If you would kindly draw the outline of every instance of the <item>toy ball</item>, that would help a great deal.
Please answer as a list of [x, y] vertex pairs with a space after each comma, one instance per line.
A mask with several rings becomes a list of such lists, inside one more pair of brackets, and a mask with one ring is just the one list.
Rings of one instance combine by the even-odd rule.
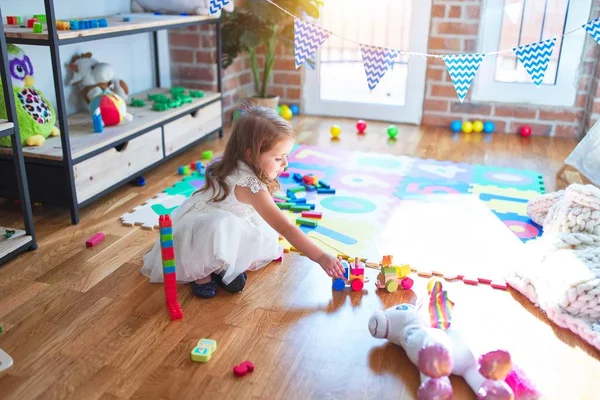
[[398, 128], [394, 125], [390, 125], [387, 129], [387, 133], [389, 137], [393, 139], [394, 138], [397, 136], [398, 132]]
[[520, 128], [519, 132], [522, 137], [527, 137], [531, 135], [532, 134], [532, 130], [530, 126], [528, 125], [524, 125]]
[[282, 113], [282, 106], [280, 105], [277, 106], [277, 111], [278, 115], [280, 115], [281, 117]]
[[297, 115], [299, 113], [299, 109], [298, 105], [296, 105], [294, 104], [289, 107], [293, 114], [293, 115]]
[[460, 120], [453, 120], [450, 126], [452, 132], [456, 133], [460, 132], [462, 128], [462, 124]]
[[124, 100], [114, 93], [106, 89], [104, 92], [91, 100], [88, 107], [89, 111], [92, 116], [98, 111], [95, 110], [99, 109], [104, 126], [112, 126], [120, 124], [128, 115], [126, 111], [126, 104]]
[[462, 131], [465, 133], [471, 133], [473, 130], [473, 123], [472, 123], [469, 121], [464, 121], [462, 125]]
[[288, 107], [284, 108], [282, 108], [282, 111], [281, 116], [286, 119], [289, 120], [293, 117], [293, 113], [291, 109]]
[[333, 138], [337, 138], [341, 133], [341, 127], [338, 125], [334, 125], [330, 127], [330, 132]]
[[473, 131], [477, 133], [479, 133], [483, 131], [483, 126], [484, 126], [482, 121], [478, 120], [473, 122]]
[[356, 127], [359, 133], [364, 133], [367, 127], [367, 125], [365, 121], [363, 120], [358, 120], [356, 124]]
[[488, 121], [484, 123], [483, 128], [483, 132], [487, 133], [491, 133], [494, 131], [495, 127], [494, 123], [490, 121]]

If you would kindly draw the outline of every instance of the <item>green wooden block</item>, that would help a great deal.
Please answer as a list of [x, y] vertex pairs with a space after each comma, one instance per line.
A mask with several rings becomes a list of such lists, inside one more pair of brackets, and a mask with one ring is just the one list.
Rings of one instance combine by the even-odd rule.
[[303, 192], [306, 191], [306, 188], [302, 186], [297, 186], [299, 187], [295, 187], [287, 190], [293, 193]]
[[290, 209], [294, 204], [295, 203], [283, 202], [279, 202], [275, 204], [281, 209]]
[[290, 207], [290, 210], [294, 212], [299, 211], [307, 211], [311, 210], [311, 206], [307, 205], [294, 205]]
[[166, 234], [160, 235], [161, 241], [172, 241], [173, 239], [173, 235], [172, 233], [170, 234]]
[[165, 260], [167, 261], [163, 261], [163, 267], [171, 267], [175, 266], [175, 260]]
[[317, 221], [304, 218], [297, 218], [296, 220], [297, 224], [298, 222], [300, 225], [311, 226], [313, 227], [318, 225]]
[[272, 196], [275, 198], [287, 201], [291, 200], [286, 196], [280, 193], [276, 193]]

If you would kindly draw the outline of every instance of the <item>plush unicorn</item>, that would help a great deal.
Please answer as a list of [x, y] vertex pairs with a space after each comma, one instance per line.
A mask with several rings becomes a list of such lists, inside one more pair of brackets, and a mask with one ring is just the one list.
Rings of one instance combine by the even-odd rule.
[[403, 348], [412, 362], [417, 366], [421, 374], [421, 384], [418, 390], [417, 398], [421, 400], [445, 400], [452, 399], [453, 392], [449, 378], [451, 374], [463, 377], [479, 399], [496, 400], [524, 400], [537, 399], [541, 396], [522, 371], [512, 365], [509, 353], [503, 350], [494, 351], [484, 355], [477, 360], [459, 331], [450, 327], [453, 304], [447, 297], [446, 292], [441, 290], [441, 282], [436, 282], [432, 288], [430, 301], [431, 327], [426, 326], [417, 307], [406, 303], [380, 311], [375, 311], [370, 318], [368, 328], [373, 337], [385, 339]]

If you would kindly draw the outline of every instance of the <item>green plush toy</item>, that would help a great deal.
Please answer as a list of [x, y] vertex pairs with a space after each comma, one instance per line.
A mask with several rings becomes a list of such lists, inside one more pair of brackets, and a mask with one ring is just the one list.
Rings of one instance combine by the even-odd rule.
[[[29, 58], [20, 47], [11, 44], [7, 44], [10, 77], [12, 82], [18, 123], [22, 145], [35, 146], [41, 146], [48, 136], [56, 136], [61, 132], [55, 127], [56, 119], [56, 114], [51, 104], [40, 91], [34, 88], [34, 77], [33, 66]], [[0, 118], [7, 119], [7, 114], [4, 96], [0, 96]], [[0, 138], [0, 146], [11, 147], [11, 137]], [[0, 90], [3, 90], [1, 82], [0, 83]]]

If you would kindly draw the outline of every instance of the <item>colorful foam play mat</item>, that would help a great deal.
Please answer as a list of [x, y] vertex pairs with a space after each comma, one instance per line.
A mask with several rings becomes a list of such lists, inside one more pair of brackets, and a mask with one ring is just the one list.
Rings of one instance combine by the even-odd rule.
[[[527, 201], [545, 191], [542, 177], [538, 172], [392, 155], [297, 145], [289, 156], [288, 176], [280, 177], [283, 195], [302, 185], [299, 176], [312, 176], [336, 191], [332, 194], [316, 190], [301, 191], [294, 194], [295, 198], [305, 198], [314, 211], [322, 213], [322, 218], [316, 220], [317, 226], [301, 225], [302, 229], [315, 239], [315, 243], [333, 254], [340, 253], [367, 258], [376, 262], [384, 254], [393, 253], [381, 243], [394, 244], [394, 237], [406, 232], [408, 225], [401, 219], [393, 220], [401, 214], [397, 210], [409, 210], [409, 204], [422, 215], [415, 218], [416, 223], [423, 222], [418, 230], [424, 243], [428, 243], [452, 217], [455, 230], [448, 231], [447, 237], [469, 234], [476, 238], [486, 236], [485, 227], [475, 226], [481, 219], [471, 205], [448, 210], [432, 219], [433, 214], [439, 213], [416, 208], [415, 204], [429, 202], [433, 199], [453, 195], [478, 199], [487, 213], [495, 217], [492, 223], [502, 226], [500, 230], [523, 242], [542, 235], [542, 229], [528, 218], [526, 211]], [[121, 217], [125, 225], [139, 225], [151, 229], [158, 226], [158, 215], [171, 212], [204, 183], [203, 173], [194, 171], [156, 197]], [[283, 208], [292, 220], [301, 217], [300, 211]], [[428, 247], [434, 252], [439, 243]], [[284, 246], [291, 247], [284, 240]]]

